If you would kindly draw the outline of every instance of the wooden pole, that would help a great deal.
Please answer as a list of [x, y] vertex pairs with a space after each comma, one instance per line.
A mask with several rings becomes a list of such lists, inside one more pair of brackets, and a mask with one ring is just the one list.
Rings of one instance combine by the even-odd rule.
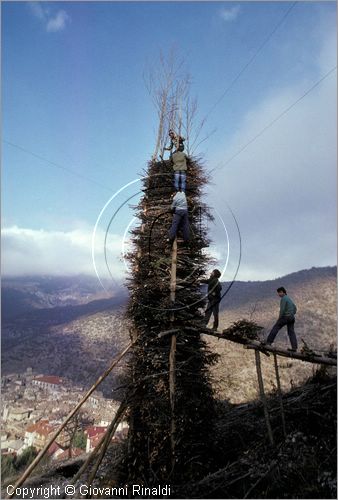
[[[91, 453], [76, 474], [70, 481], [69, 485], [74, 485], [88, 467], [95, 457], [96, 453], [97, 454], [106, 438], [107, 434], [107, 433], [112, 425], [112, 422], [109, 427], [106, 431], [101, 437], [99, 441]], [[67, 498], [68, 496], [69, 495], [65, 495], [61, 498]], [[114, 421], [116, 417], [115, 415], [114, 419]]]
[[171, 271], [170, 292], [170, 300], [172, 304], [175, 302], [176, 292], [176, 283], [177, 263], [177, 238], [175, 237], [172, 248], [172, 252]]
[[127, 346], [117, 357], [110, 366], [97, 380], [94, 384], [89, 390], [84, 397], [78, 404], [69, 414], [61, 425], [54, 433], [50, 439], [46, 444], [23, 474], [18, 480], [13, 487], [13, 492], [6, 498], [11, 498], [14, 496], [16, 488], [20, 487], [35, 468], [40, 462], [47, 452], [52, 443], [54, 442], [63, 429], [80, 408], [90, 396], [98, 386], [109, 374], [112, 370], [129, 350], [133, 344], [131, 341]]
[[167, 102], [167, 95], [165, 92], [161, 97], [161, 107], [159, 111], [159, 122], [157, 138], [155, 149], [152, 158], [153, 161], [155, 161], [158, 154], [158, 153], [160, 146], [164, 128], [164, 117], [166, 112]]
[[169, 330], [160, 332], [158, 335], [158, 338], [161, 338], [167, 335], [179, 332], [179, 329], [171, 329]]
[[[120, 405], [120, 406], [114, 418], [111, 423], [106, 432], [100, 452], [96, 462], [93, 469], [90, 474], [87, 484], [91, 486], [93, 482], [97, 473], [97, 471], [102, 461], [104, 456], [118, 425], [126, 410], [127, 406], [125, 402]], [[93, 497], [89, 494], [87, 494], [86, 498], [90, 498]]]
[[[178, 136], [181, 136], [182, 122], [182, 95], [180, 95], [179, 98], [179, 105], [178, 122]], [[179, 139], [178, 137], [177, 144], [177, 150], [179, 147]]]
[[220, 339], [227, 340], [244, 345], [245, 348], [259, 350], [264, 354], [271, 353], [275, 353], [279, 356], [286, 357], [316, 364], [320, 364], [332, 366], [337, 366], [337, 359], [334, 357], [322, 356], [318, 354], [316, 355], [310, 355], [299, 352], [295, 352], [264, 344], [255, 340], [251, 340], [222, 333], [218, 333], [203, 327], [196, 328], [190, 327], [185, 327], [188, 329], [198, 331], [204, 334], [216, 337]]
[[[174, 468], [175, 462], [175, 436], [176, 432], [175, 411], [175, 397], [176, 375], [176, 334], [174, 333], [171, 338], [171, 344], [169, 358], [169, 387], [171, 411], [171, 442], [172, 464], [172, 468]], [[176, 295], [176, 285], [177, 263], [177, 238], [174, 239], [172, 250], [171, 277], [170, 288], [170, 300], [172, 305], [174, 304]], [[174, 320], [174, 313], [172, 313], [171, 319]]]
[[278, 364], [278, 362], [276, 353], [273, 353], [275, 370], [277, 386], [278, 397], [279, 401], [281, 414], [283, 431], [284, 437], [286, 437], [286, 429], [285, 416], [283, 403], [282, 396], [280, 380]]
[[264, 390], [264, 386], [261, 368], [260, 353], [258, 350], [255, 350], [255, 354], [256, 366], [260, 396], [261, 400], [263, 404], [264, 414], [265, 417], [269, 440], [271, 445], [273, 446], [274, 442], [272, 430], [269, 417], [267, 402]]
[[176, 432], [175, 409], [175, 397], [176, 375], [176, 334], [173, 334], [171, 338], [171, 346], [169, 358], [169, 381], [170, 393], [171, 415], [171, 440], [172, 462], [173, 467], [175, 463], [175, 436]]
[[333, 358], [329, 358], [318, 355], [312, 355], [304, 354], [300, 352], [295, 352], [280, 348], [267, 345], [262, 345], [259, 341], [250, 341], [246, 343], [248, 348], [260, 349], [267, 352], [275, 353], [280, 356], [287, 357], [293, 359], [297, 359], [308, 362], [316, 364], [322, 364], [326, 365], [337, 366], [337, 360]]
[[[99, 450], [105, 438], [105, 434], [103, 434], [100, 440], [95, 447], [86, 460], [80, 468], [74, 477], [70, 480], [69, 485], [74, 485], [79, 478], [80, 478], [83, 473], [88, 467], [95, 457], [95, 456]], [[65, 494], [62, 498], [66, 498], [69, 496]]]

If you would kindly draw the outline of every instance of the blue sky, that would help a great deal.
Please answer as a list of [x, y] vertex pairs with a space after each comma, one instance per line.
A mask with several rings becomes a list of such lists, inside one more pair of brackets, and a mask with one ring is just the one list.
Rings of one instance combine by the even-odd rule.
[[[156, 116], [143, 80], [143, 73], [147, 65], [157, 60], [160, 48], [165, 51], [174, 45], [186, 60], [186, 65], [193, 78], [192, 93], [198, 97], [201, 118], [208, 113], [230, 83], [261, 45], [292, 4], [284, 2], [2, 2], [2, 74], [3, 138], [97, 183], [88, 182], [4, 142], [2, 152], [2, 223], [4, 230], [4, 254], [3, 271], [10, 274], [36, 272], [89, 272], [92, 267], [89, 238], [100, 211], [111, 195], [123, 185], [137, 178], [151, 156], [155, 144]], [[272, 278], [301, 268], [334, 263], [335, 199], [335, 112], [324, 113], [325, 105], [335, 110], [335, 73], [315, 90], [260, 141], [212, 177], [218, 188], [209, 195], [231, 226], [229, 214], [221, 203], [224, 196], [238, 217], [244, 236], [244, 259], [241, 278], [246, 279]], [[224, 161], [336, 64], [335, 39], [336, 2], [298, 2], [259, 54], [209, 116], [205, 131], [217, 130], [200, 148], [209, 169]], [[267, 176], [260, 155], [266, 147], [266, 158], [275, 158], [277, 145], [279, 161], [292, 152], [303, 152], [296, 168], [281, 177], [281, 167], [270, 166]], [[286, 237], [288, 225], [292, 226], [299, 210], [301, 231], [292, 237], [295, 246], [282, 261], [275, 254], [278, 244], [274, 231]], [[121, 236], [133, 213], [125, 208], [113, 227], [112, 251], [119, 252]], [[309, 207], [319, 171], [323, 167], [326, 179], [316, 200], [317, 208]], [[272, 195], [271, 204], [278, 207], [281, 190], [290, 208], [275, 212], [261, 202]], [[311, 245], [314, 219], [325, 249]], [[27, 245], [34, 254], [41, 252], [39, 265], [28, 260]], [[250, 228], [263, 216], [266, 232], [260, 227], [253, 234]], [[257, 253], [257, 245], [263, 240], [269, 249], [268, 255]], [[54, 264], [67, 255], [71, 255], [69, 268]], [[318, 150], [324, 151], [325, 165], [317, 165]], [[222, 251], [217, 247], [218, 231], [211, 228], [215, 241], [214, 253]], [[313, 153], [309, 151], [318, 137], [321, 142]], [[296, 170], [297, 184], [287, 188]], [[318, 126], [318, 134], [309, 124], [311, 117]], [[233, 232], [234, 255], [238, 251], [235, 232]], [[250, 196], [252, 186], [259, 196]]]

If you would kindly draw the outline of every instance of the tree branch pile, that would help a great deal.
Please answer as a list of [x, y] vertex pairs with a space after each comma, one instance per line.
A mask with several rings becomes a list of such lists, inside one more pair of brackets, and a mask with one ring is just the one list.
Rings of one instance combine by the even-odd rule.
[[[139, 227], [132, 231], [134, 249], [128, 257], [131, 264], [131, 274], [127, 285], [130, 291], [130, 299], [127, 314], [133, 323], [133, 337], [137, 338], [129, 368], [129, 372], [135, 394], [130, 404], [129, 415], [130, 426], [126, 464], [128, 468], [128, 480], [148, 485], [179, 483], [200, 476], [212, 467], [209, 447], [212, 440], [212, 422], [214, 415], [213, 395], [207, 367], [217, 361], [217, 355], [208, 350], [198, 331], [203, 322], [201, 308], [205, 303], [198, 280], [204, 273], [209, 258], [201, 251], [208, 246], [206, 223], [212, 219], [205, 206], [200, 202], [206, 179], [198, 160], [188, 158], [187, 194], [191, 237], [188, 246], [178, 239], [177, 278], [175, 303], [170, 303], [170, 283], [171, 249], [167, 241], [172, 215], [169, 211], [173, 191], [171, 161], [150, 162], [147, 176], [144, 181], [143, 196], [135, 211], [141, 223]], [[174, 458], [171, 451], [171, 410], [169, 394], [169, 358], [171, 335], [158, 336], [161, 332], [175, 330], [177, 335], [175, 413], [176, 429], [174, 438], [176, 443]], [[189, 325], [195, 327], [197, 331], [188, 330]]]
[[319, 376], [317, 373], [310, 381], [282, 396], [285, 410], [287, 436], [283, 436], [282, 425], [277, 395], [271, 395], [268, 399], [269, 410], [276, 443], [274, 447], [270, 446], [266, 439], [265, 424], [262, 406], [259, 402], [242, 405], [230, 405], [226, 403], [219, 403], [217, 407], [217, 419], [214, 436], [214, 451], [217, 464], [214, 472], [176, 492], [178, 498], [336, 498], [337, 492], [336, 476], [337, 460], [336, 433], [336, 378]]
[[258, 333], [264, 328], [257, 324], [253, 321], [251, 321], [244, 319], [235, 322], [221, 333], [231, 340], [232, 337], [235, 341], [240, 339], [247, 340], [255, 340], [259, 338]]

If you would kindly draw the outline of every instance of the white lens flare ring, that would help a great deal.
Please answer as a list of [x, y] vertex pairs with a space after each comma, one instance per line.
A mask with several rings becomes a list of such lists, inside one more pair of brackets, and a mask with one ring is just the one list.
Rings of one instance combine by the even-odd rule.
[[126, 252], [125, 248], [128, 244], [130, 242], [126, 240], [128, 240], [128, 234], [131, 226], [138, 220], [137, 217], [133, 217], [132, 219], [127, 226], [124, 233], [122, 242], [122, 246], [121, 250], [123, 262], [125, 267], [126, 271], [129, 272], [129, 268], [127, 263], [126, 260], [126, 256], [127, 252]]
[[101, 280], [96, 266], [95, 257], [95, 241], [98, 228], [99, 224], [104, 213], [107, 208], [112, 201], [122, 192], [127, 188], [140, 181], [140, 179], [136, 179], [126, 184], [114, 193], [108, 200], [101, 210], [94, 226], [92, 236], [92, 260], [94, 271], [103, 289], [108, 293], [110, 292], [106, 289]]
[[[92, 237], [92, 260], [95, 273], [103, 289], [109, 294], [109, 292], [104, 285], [99, 275], [95, 257], [96, 245], [95, 243], [99, 225], [105, 213], [109, 206], [117, 197], [121, 193], [137, 183], [139, 183], [150, 176], [144, 176], [127, 183], [114, 193], [105, 204], [99, 214], [94, 227]], [[107, 241], [110, 228], [119, 212], [130, 200], [143, 193], [144, 189], [139, 191], [128, 197], [120, 205], [114, 212], [105, 231], [103, 250], [105, 262], [105, 266], [113, 282], [117, 285], [108, 263], [107, 250]], [[226, 259], [221, 274], [221, 278], [224, 277], [229, 262], [230, 254], [230, 239], [226, 225], [221, 215], [217, 209], [212, 208], [220, 221], [226, 238]], [[139, 218], [133, 217], [126, 227], [124, 231], [121, 248], [122, 261], [127, 272], [129, 267], [126, 261], [126, 247], [129, 243], [128, 239], [130, 228]], [[238, 224], [233, 212], [227, 204], [226, 205], [235, 223], [239, 240], [239, 258], [237, 268], [233, 279], [226, 291], [222, 295], [222, 299], [229, 290], [234, 282], [238, 273], [241, 259], [241, 237]], [[151, 309], [160, 310], [176, 311], [190, 307], [205, 300], [208, 294], [206, 294], [193, 303], [181, 307], [163, 308], [158, 308], [143, 304], [143, 306]], [[170, 178], [170, 186], [172, 183], [172, 178], [171, 174], [167, 174], [159, 173], [152, 176], [161, 175], [168, 175]], [[195, 270], [193, 270], [190, 275], [191, 276]], [[211, 188], [212, 192], [215, 189]]]

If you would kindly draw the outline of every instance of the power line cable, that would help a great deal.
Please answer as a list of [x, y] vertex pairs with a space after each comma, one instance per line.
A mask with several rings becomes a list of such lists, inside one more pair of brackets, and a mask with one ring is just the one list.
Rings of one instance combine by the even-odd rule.
[[[290, 13], [297, 3], [297, 1], [294, 1], [284, 14], [276, 25], [251, 58], [243, 67], [223, 93], [213, 106], [211, 108], [207, 114], [205, 118], [206, 119], [225, 96], [245, 71], [252, 63], [256, 58], [261, 51], [270, 40], [275, 33], [286, 18]], [[50, 165], [68, 172], [75, 176], [97, 185], [103, 189], [111, 191], [112, 190], [96, 181], [88, 177], [78, 173], [66, 167], [55, 162], [49, 160], [21, 146], [6, 140], [3, 140], [3, 142], [28, 154]]]
[[58, 163], [52, 161], [23, 147], [12, 142], [8, 141], [4, 139], [3, 142], [36, 158], [50, 165], [62, 170], [66, 171], [71, 174], [96, 185], [106, 190], [113, 191], [110, 188], [100, 183], [95, 180], [81, 174]]
[[225, 163], [215, 167], [209, 172], [209, 174], [213, 172], [221, 169], [226, 166], [241, 153], [267, 130], [286, 114], [304, 98], [334, 72], [338, 68], [335, 66], [322, 77], [314, 84], [301, 96], [284, 110], [268, 124], [247, 143], [243, 146], [232, 156], [228, 159]]
[[210, 109], [204, 118], [206, 119], [223, 99], [229, 91], [239, 79], [246, 70], [252, 63], [267, 44], [287, 17], [298, 2], [294, 1], [281, 18], [270, 33], [258, 48], [256, 52], [253, 55], [234, 78], [219, 98]]
[[[297, 104], [304, 98], [337, 69], [337, 66], [332, 68], [309, 89], [301, 96], [277, 116], [247, 143], [243, 146], [231, 157], [222, 165], [217, 166], [210, 170], [209, 174], [225, 167], [251, 144], [256, 140], [267, 130], [292, 109]], [[74, 171], [55, 162], [49, 160], [19, 145], [4, 139], [3, 142], [45, 162], [57, 168], [61, 169], [87, 181], [97, 185], [103, 189], [111, 191], [111, 189], [104, 185], [88, 177]]]

